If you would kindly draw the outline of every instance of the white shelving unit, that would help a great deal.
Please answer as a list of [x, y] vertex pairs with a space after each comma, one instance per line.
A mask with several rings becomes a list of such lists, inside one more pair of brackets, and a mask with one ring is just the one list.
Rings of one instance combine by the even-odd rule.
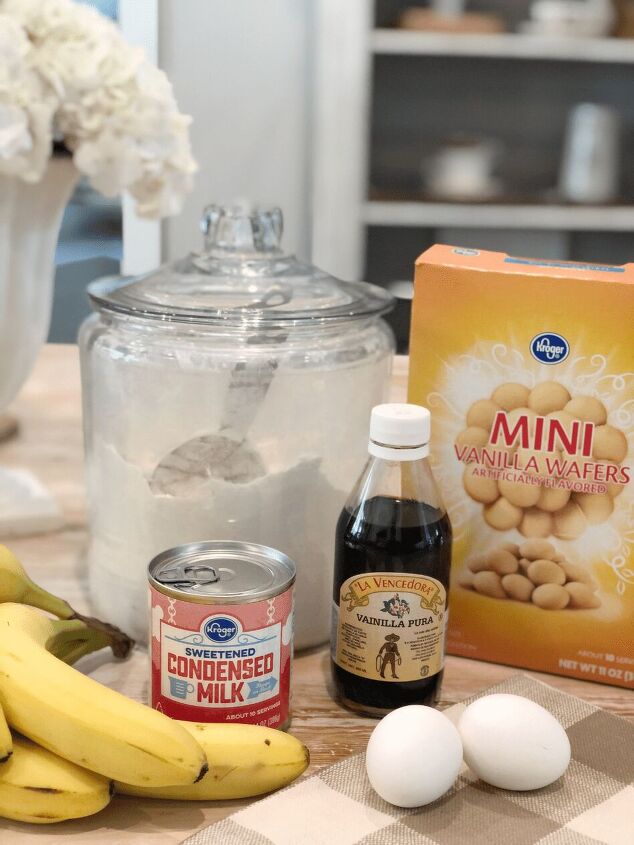
[[369, 201], [362, 205], [362, 222], [367, 225], [391, 226], [483, 228], [502, 228], [513, 229], [534, 228], [548, 230], [582, 231], [587, 230], [618, 232], [634, 231], [634, 207], [624, 206], [586, 206], [519, 204], [384, 201]]
[[[617, 66], [634, 65], [634, 41], [605, 38], [546, 38], [516, 34], [484, 35], [458, 35], [375, 28], [373, 0], [319, 0], [316, 6], [317, 43], [313, 143], [313, 261], [346, 279], [363, 277], [369, 226], [390, 227], [506, 229], [572, 232], [634, 233], [634, 206], [582, 206], [542, 203], [460, 203], [371, 199], [369, 189], [373, 64], [383, 56], [396, 56], [412, 62], [437, 61], [444, 56], [465, 62], [466, 79], [472, 84], [478, 60], [518, 61], [539, 61], [577, 63], [583, 67], [594, 66], [605, 81]], [[421, 101], [410, 104], [412, 109], [420, 108], [426, 91], [420, 90]], [[548, 80], [544, 81], [544, 97], [548, 96]]]
[[534, 36], [515, 34], [481, 35], [429, 33], [391, 29], [375, 29], [370, 35], [370, 48], [376, 54], [427, 56], [445, 56], [535, 60], [568, 61], [634, 64], [634, 45], [630, 40], [610, 38], [569, 38]]

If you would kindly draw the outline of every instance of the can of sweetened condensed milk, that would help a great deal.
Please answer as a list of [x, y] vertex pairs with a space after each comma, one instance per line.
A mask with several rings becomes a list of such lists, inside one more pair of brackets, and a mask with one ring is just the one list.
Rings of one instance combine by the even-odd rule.
[[150, 613], [151, 705], [171, 717], [186, 721], [247, 723], [285, 729], [290, 723], [290, 681], [293, 646], [293, 587], [296, 571], [294, 562], [284, 554], [269, 547], [243, 542], [195, 542], [173, 548], [156, 556], [149, 566]]

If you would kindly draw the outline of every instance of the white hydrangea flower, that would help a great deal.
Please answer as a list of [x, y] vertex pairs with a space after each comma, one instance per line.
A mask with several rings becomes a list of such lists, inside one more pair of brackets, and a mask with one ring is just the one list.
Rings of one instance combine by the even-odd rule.
[[189, 144], [189, 118], [180, 114], [167, 76], [147, 61], [142, 50], [126, 44], [116, 26], [91, 8], [66, 0], [0, 0], [0, 55], [8, 57], [0, 71], [0, 172], [13, 173], [30, 182], [42, 177], [51, 150], [53, 136], [60, 139], [73, 154], [75, 166], [90, 179], [95, 188], [110, 196], [127, 189], [137, 201], [137, 210], [141, 215], [156, 217], [179, 212], [196, 168]]
[[57, 101], [33, 69], [30, 62], [32, 51], [28, 38], [19, 23], [6, 15], [0, 14], [0, 123], [0, 173], [18, 176], [31, 183], [40, 179], [46, 167], [52, 143], [52, 124]]

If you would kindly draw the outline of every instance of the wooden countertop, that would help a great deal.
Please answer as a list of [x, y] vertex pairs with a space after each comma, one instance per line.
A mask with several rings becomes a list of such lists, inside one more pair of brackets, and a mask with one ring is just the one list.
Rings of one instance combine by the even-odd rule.
[[[88, 609], [82, 559], [86, 538], [78, 351], [74, 346], [45, 346], [33, 372], [12, 410], [20, 417], [20, 436], [0, 445], [0, 464], [31, 469], [47, 486], [63, 507], [65, 522], [63, 529], [51, 534], [13, 540], [9, 543], [35, 580], [70, 601], [80, 611]], [[50, 840], [72, 845], [102, 843], [109, 845], [166, 845], [181, 842], [188, 834], [227, 815], [249, 802], [220, 802], [208, 805], [117, 797], [105, 811], [85, 820], [38, 828], [0, 820], [0, 841], [16, 845]], [[328, 655], [325, 648], [298, 656], [294, 663], [292, 732], [308, 745], [313, 759], [308, 773], [364, 749], [374, 721], [354, 716], [334, 703], [328, 692]], [[510, 676], [518, 669], [463, 659], [448, 657], [441, 700], [447, 705]], [[536, 673], [527, 673], [553, 686], [634, 721], [634, 694], [624, 689]], [[85, 659], [83, 666], [98, 679], [140, 700], [146, 700], [146, 654], [138, 648], [130, 660], [116, 665], [105, 659]], [[405, 394], [407, 358], [397, 358], [393, 382], [393, 399], [401, 402]]]

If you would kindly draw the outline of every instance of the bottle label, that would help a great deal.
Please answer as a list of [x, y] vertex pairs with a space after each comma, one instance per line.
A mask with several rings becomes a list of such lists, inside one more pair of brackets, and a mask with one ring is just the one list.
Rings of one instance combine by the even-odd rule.
[[376, 680], [408, 682], [432, 676], [443, 668], [447, 596], [443, 584], [434, 578], [410, 573], [392, 573], [376, 572], [358, 575], [343, 582], [340, 593], [335, 662], [342, 668], [358, 676]]

